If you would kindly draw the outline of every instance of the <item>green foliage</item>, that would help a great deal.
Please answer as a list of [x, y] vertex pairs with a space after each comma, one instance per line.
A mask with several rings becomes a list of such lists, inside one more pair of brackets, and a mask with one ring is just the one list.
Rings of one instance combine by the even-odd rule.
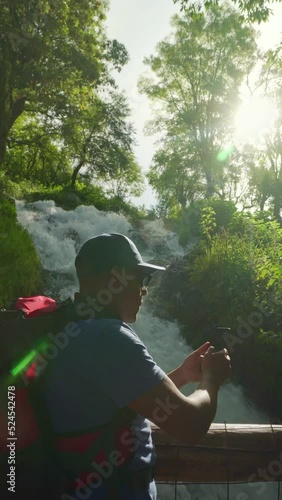
[[248, 239], [232, 235], [225, 231], [221, 231], [223, 233], [215, 235], [212, 241], [210, 240], [205, 253], [195, 258], [192, 272], [190, 278], [202, 291], [205, 301], [209, 306], [210, 313], [213, 312], [214, 324], [235, 326], [237, 316], [247, 313], [251, 309], [255, 299], [255, 286], [254, 282], [255, 274], [254, 265], [252, 259], [250, 245]]
[[13, 202], [3, 197], [0, 202], [0, 237], [1, 241], [0, 248], [0, 306], [4, 305], [13, 297], [29, 295], [36, 293], [41, 284], [41, 267], [39, 259], [27, 231], [20, 227], [16, 221], [16, 210]]
[[[229, 327], [235, 340], [231, 353], [234, 378], [244, 384], [250, 398], [281, 418], [281, 394], [282, 318], [282, 228], [267, 211], [254, 214], [239, 213], [229, 205], [229, 213], [221, 227], [215, 226], [216, 212], [214, 208], [202, 205], [200, 210], [190, 213], [195, 217], [191, 225], [198, 228], [197, 239], [192, 246], [190, 238], [189, 250], [185, 257], [176, 259], [161, 277], [160, 286], [154, 294], [152, 303], [157, 313], [161, 310], [166, 318], [177, 320], [189, 344], [195, 347], [208, 340], [218, 349], [232, 345], [226, 343], [225, 331], [217, 328]], [[224, 203], [220, 200], [221, 207], [218, 216], [224, 216]]]
[[[62, 125], [61, 132], [74, 167], [72, 176], [71, 185], [73, 189], [79, 174], [81, 175], [81, 179], [86, 178], [93, 181], [101, 181], [116, 183], [116, 187], [125, 190], [136, 189], [141, 176], [141, 170], [134, 157], [132, 148], [134, 142], [132, 125], [128, 122], [129, 108], [124, 96], [107, 88], [107, 97], [102, 101], [97, 95], [88, 99], [81, 111], [79, 95], [76, 104], [72, 103], [73, 110]], [[82, 167], [84, 172], [80, 174]], [[131, 185], [126, 188], [126, 184]]]
[[282, 405], [281, 386], [282, 366], [281, 362], [282, 350], [282, 332], [275, 333], [270, 330], [266, 331], [261, 328], [256, 330], [250, 338], [242, 344], [234, 355], [235, 366], [240, 378], [251, 397], [253, 399], [262, 406], [264, 406], [271, 415], [276, 415], [281, 419], [282, 416], [281, 411]]
[[168, 273], [164, 283], [163, 298], [173, 316], [177, 317], [191, 331], [206, 329], [210, 330], [215, 326], [228, 326], [236, 331], [239, 316], [247, 317], [250, 311], [254, 310], [255, 304], [259, 304], [270, 313], [264, 317], [262, 327], [278, 333], [281, 329], [282, 307], [281, 299], [282, 293], [282, 229], [276, 221], [270, 219], [268, 214], [258, 214], [253, 215], [234, 212], [225, 222], [225, 227], [220, 228], [216, 225], [216, 211], [211, 207], [202, 207], [201, 213], [197, 215], [197, 224], [200, 237], [181, 264], [176, 260], [176, 269], [171, 270], [172, 275]]
[[[254, 206], [258, 207], [262, 210], [269, 207], [278, 222], [282, 225], [282, 221], [280, 213], [282, 209], [282, 153], [281, 149], [282, 139], [282, 100], [281, 96], [272, 97], [272, 101], [276, 108], [276, 117], [273, 121], [272, 128], [262, 137], [252, 153], [252, 158], [253, 162], [250, 166], [248, 173], [250, 198]], [[280, 87], [282, 83], [282, 65], [281, 63], [280, 78], [276, 77]], [[272, 75], [272, 84], [274, 78]], [[271, 78], [268, 74], [267, 78]]]
[[58, 146], [59, 137], [57, 133], [40, 123], [38, 119], [29, 118], [25, 112], [16, 122], [9, 136], [9, 146], [6, 153], [5, 170], [6, 174], [12, 182], [17, 183], [25, 181], [49, 187], [57, 185], [66, 185], [69, 181], [72, 171], [68, 151], [63, 147]]
[[102, 188], [94, 186], [82, 184], [80, 183], [75, 190], [66, 189], [59, 186], [50, 189], [39, 185], [37, 190], [25, 194], [24, 197], [27, 202], [33, 202], [41, 200], [52, 200], [59, 206], [66, 210], [72, 210], [81, 205], [92, 205], [103, 211], [107, 203], [107, 199], [102, 189]]
[[24, 199], [28, 202], [33, 202], [41, 200], [54, 200], [54, 202], [65, 210], [72, 210], [81, 205], [94, 205], [98, 210], [105, 211], [111, 211], [124, 214], [135, 219], [147, 217], [144, 208], [139, 209], [130, 203], [117, 196], [108, 197], [106, 196], [102, 187], [91, 184], [77, 183], [76, 189], [72, 190], [60, 187], [50, 188], [38, 187], [38, 189], [28, 193], [24, 192]]
[[262, 398], [268, 401], [270, 407], [272, 407], [273, 411], [281, 411], [282, 403], [281, 385], [282, 369], [281, 359], [282, 355], [282, 333], [275, 333], [272, 331], [261, 331], [254, 336], [254, 341], [253, 346], [254, 350], [253, 354], [255, 361], [253, 369], [253, 380], [260, 380], [260, 389]]
[[203, 213], [211, 214], [213, 226], [210, 234], [216, 234], [223, 228], [227, 228], [233, 219], [236, 213], [236, 208], [234, 203], [230, 201], [227, 201], [214, 197], [213, 198], [205, 199], [194, 202], [189, 207], [182, 211], [174, 218], [175, 224], [174, 230], [179, 234], [179, 243], [184, 246], [190, 242], [195, 240], [195, 238], [202, 238], [204, 229], [203, 224], [204, 220], [203, 217]]
[[281, 301], [282, 291], [282, 230], [279, 224], [274, 219], [263, 223], [260, 220], [255, 222], [253, 239], [254, 249], [254, 257], [256, 264], [256, 296], [257, 301], [269, 308], [271, 314], [266, 326], [278, 332], [277, 324], [282, 316], [282, 305]]
[[141, 170], [134, 157], [132, 148], [134, 130], [128, 121], [129, 109], [124, 95], [119, 93], [111, 74], [112, 69], [119, 71], [128, 60], [128, 54], [124, 46], [116, 40], [107, 40], [104, 23], [108, 0], [85, 2], [71, 0], [55, 2], [36, 0], [23, 3], [4, 0], [0, 28], [3, 35], [0, 40], [0, 62], [2, 70], [0, 76], [0, 166], [14, 183], [31, 180], [48, 188], [58, 185], [74, 187], [80, 173], [89, 180], [108, 179], [118, 181], [118, 195], [132, 191], [137, 194], [141, 192]]
[[212, 207], [204, 207], [202, 211], [201, 218], [201, 222], [200, 222], [202, 230], [203, 235], [205, 236], [208, 241], [211, 241], [213, 235], [216, 227], [216, 221], [215, 212]]
[[6, 219], [6, 221], [10, 221], [13, 224], [15, 224], [17, 220], [16, 208], [15, 205], [12, 200], [11, 200], [7, 198], [3, 198], [2, 200], [1, 198], [0, 209], [0, 218], [2, 219]]
[[20, 182], [14, 182], [10, 180], [7, 176], [2, 177], [2, 182], [0, 182], [0, 190], [4, 195], [9, 197], [13, 199], [23, 199], [30, 194], [37, 191], [43, 190], [45, 188], [41, 185], [31, 180], [29, 181], [23, 180]]
[[[242, 81], [255, 62], [256, 43], [254, 29], [242, 22], [241, 16], [232, 8], [223, 5], [219, 8], [212, 6], [208, 12], [193, 16], [187, 11], [181, 16], [174, 16], [172, 22], [173, 34], [158, 44], [156, 54], [145, 59], [145, 64], [150, 68], [152, 76], [142, 78], [139, 83], [139, 89], [158, 105], [155, 118], [150, 125], [148, 133], [160, 133], [159, 147], [154, 156], [149, 175], [149, 181], [169, 209], [171, 214], [175, 209], [186, 209], [188, 205], [204, 197], [209, 198], [216, 194], [224, 198], [228, 196], [226, 189], [228, 183], [228, 191], [231, 192], [230, 183], [236, 184], [240, 173], [234, 163], [232, 154], [225, 154], [224, 158], [219, 153], [226, 150], [226, 145], [231, 140], [233, 117], [239, 103], [239, 91]], [[236, 172], [235, 177], [230, 171]]]
[[95, 206], [98, 210], [104, 210], [106, 206], [107, 202], [107, 198], [102, 188], [94, 185], [81, 183], [77, 183], [76, 189], [71, 192], [77, 195], [79, 199], [81, 204], [86, 205], [91, 205]]
[[54, 119], [67, 112], [68, 106], [77, 87], [84, 84], [89, 86], [89, 92], [95, 88], [99, 79], [106, 73], [106, 65], [102, 58], [107, 51], [102, 25], [105, 14], [106, 3], [102, 0], [98, 2], [77, 2], [73, 0], [64, 1], [60, 0], [55, 2], [38, 0], [20, 3], [15, 0], [3, 0], [1, 6], [0, 30], [2, 34], [0, 41], [0, 60], [2, 69], [0, 79], [0, 112], [1, 116], [0, 135], [0, 166], [3, 162], [5, 149], [9, 132], [15, 122], [25, 109], [33, 113], [37, 112]]
[[[271, 13], [271, 9], [269, 4], [262, 0], [232, 0], [232, 2], [236, 8], [239, 8], [244, 18], [252, 22], [256, 22], [260, 23], [268, 20]], [[204, 2], [200, 3], [193, 0], [172, 0], [176, 3], [180, 3], [182, 9], [186, 9], [193, 15], [197, 15], [197, 13], [201, 12], [203, 8], [208, 10], [213, 6], [221, 5], [219, 0], [204, 0]]]
[[114, 175], [109, 173], [102, 176], [102, 181], [106, 188], [106, 192], [108, 196], [113, 196], [123, 200], [130, 196], [138, 197], [144, 192], [144, 178], [140, 166], [136, 161], [132, 153], [125, 154], [124, 163], [120, 162], [114, 169]]
[[[259, 212], [254, 214], [238, 212], [229, 205], [229, 213], [221, 227], [214, 226], [217, 215], [214, 207], [202, 205], [198, 213], [194, 213], [194, 228], [198, 227], [198, 238], [183, 259], [176, 259], [161, 279], [161, 285], [154, 298], [156, 310], [163, 309], [170, 318], [177, 319], [183, 327], [183, 331], [190, 344], [196, 346], [209, 339], [217, 349], [231, 346], [226, 344], [223, 330], [217, 330], [218, 327], [230, 327], [234, 340], [232, 355], [234, 372], [237, 379], [244, 383], [251, 397], [281, 417], [281, 393], [280, 382], [281, 378], [282, 334], [282, 228], [269, 212]], [[220, 204], [219, 216], [224, 215], [224, 202], [217, 200]], [[242, 327], [246, 336], [241, 335]]]

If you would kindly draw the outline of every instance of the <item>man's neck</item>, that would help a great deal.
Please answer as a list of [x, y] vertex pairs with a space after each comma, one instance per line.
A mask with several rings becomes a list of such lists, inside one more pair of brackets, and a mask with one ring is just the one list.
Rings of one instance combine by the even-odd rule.
[[[77, 311], [79, 315], [82, 319], [91, 317], [94, 319], [115, 319], [120, 320], [119, 315], [108, 306], [104, 306], [96, 304], [95, 296], [91, 296], [85, 293], [80, 292], [75, 292], [74, 297], [74, 304]], [[81, 305], [86, 305], [82, 309]]]

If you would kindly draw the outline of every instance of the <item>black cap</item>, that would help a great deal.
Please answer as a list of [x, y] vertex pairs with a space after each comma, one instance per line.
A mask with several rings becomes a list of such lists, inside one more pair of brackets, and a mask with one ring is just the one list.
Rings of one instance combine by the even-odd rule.
[[99, 274], [110, 271], [113, 267], [124, 267], [128, 269], [140, 268], [145, 274], [152, 274], [159, 270], [165, 270], [165, 267], [145, 263], [135, 245], [129, 238], [121, 234], [115, 233], [108, 234], [103, 233], [88, 240], [84, 243], [79, 251], [75, 260], [75, 264], [78, 274], [93, 275]]

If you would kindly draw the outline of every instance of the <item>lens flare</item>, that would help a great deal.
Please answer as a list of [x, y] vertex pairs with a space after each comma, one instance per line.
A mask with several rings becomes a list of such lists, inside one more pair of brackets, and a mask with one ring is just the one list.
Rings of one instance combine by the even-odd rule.
[[38, 349], [34, 349], [29, 353], [21, 360], [20, 360], [17, 364], [11, 371], [11, 375], [15, 377], [25, 369], [40, 353], [40, 352], [44, 351], [49, 344], [49, 342], [44, 341], [36, 348]]
[[11, 374], [14, 376], [17, 376], [20, 372], [24, 370], [27, 365], [34, 359], [37, 354], [37, 351], [33, 350], [28, 354], [11, 370]]
[[223, 162], [227, 160], [229, 156], [233, 153], [234, 149], [234, 146], [232, 145], [228, 145], [230, 146], [227, 146], [217, 154], [217, 159], [219, 162]]
[[278, 113], [277, 108], [273, 102], [269, 98], [256, 96], [252, 96], [243, 100], [242, 104], [238, 110], [234, 120], [235, 130], [235, 139], [240, 142], [247, 143], [258, 140], [265, 135], [265, 133], [272, 129], [274, 123]]

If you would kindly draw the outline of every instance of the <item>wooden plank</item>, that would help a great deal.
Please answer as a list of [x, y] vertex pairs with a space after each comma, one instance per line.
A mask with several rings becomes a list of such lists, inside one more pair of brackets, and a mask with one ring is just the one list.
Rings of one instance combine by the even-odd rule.
[[269, 481], [282, 481], [282, 426], [238, 424], [212, 424], [211, 428], [199, 445], [192, 447], [184, 443], [178, 443], [173, 437], [169, 436], [152, 424], [153, 438], [157, 452], [156, 481], [168, 481], [210, 483]]

